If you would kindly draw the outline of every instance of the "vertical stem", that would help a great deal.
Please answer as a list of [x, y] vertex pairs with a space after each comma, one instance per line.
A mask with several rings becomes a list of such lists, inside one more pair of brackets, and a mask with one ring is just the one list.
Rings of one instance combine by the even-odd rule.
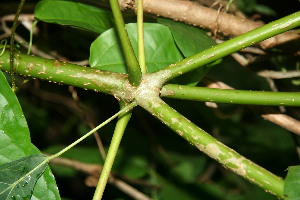
[[140, 66], [142, 74], [146, 74], [147, 72], [146, 64], [145, 59], [144, 42], [144, 34], [143, 17], [143, 0], [138, 0], [137, 3], [137, 18], [138, 36], [138, 59]]
[[28, 48], [27, 55], [30, 55], [31, 47], [32, 47], [33, 33], [36, 26], [38, 22], [38, 20], [34, 20], [34, 21], [30, 30], [30, 38]]
[[10, 66], [11, 70], [10, 70], [12, 82], [12, 88], [14, 92], [16, 90], [15, 79], [15, 75], [14, 77], [15, 72], [14, 61], [14, 50], [15, 52], [14, 39], [15, 33], [18, 23], [18, 19], [23, 7], [25, 3], [25, 0], [21, 0], [20, 4], [19, 5], [16, 13], [14, 19], [11, 31], [10, 46]]
[[118, 0], [110, 0], [110, 3], [113, 14], [115, 21], [118, 34], [120, 38], [123, 51], [126, 60], [130, 83], [135, 86], [138, 86], [140, 82], [142, 76], [140, 67], [135, 55], [131, 44], [128, 36], [124, 22], [120, 8], [118, 2]]
[[[131, 117], [131, 111], [128, 112], [120, 116], [116, 125], [112, 140], [107, 155], [98, 183], [93, 199], [94, 200], [101, 200], [105, 188], [109, 177], [112, 166], [114, 161], [123, 135], [126, 127]], [[120, 102], [121, 109], [124, 108], [125, 104]]]

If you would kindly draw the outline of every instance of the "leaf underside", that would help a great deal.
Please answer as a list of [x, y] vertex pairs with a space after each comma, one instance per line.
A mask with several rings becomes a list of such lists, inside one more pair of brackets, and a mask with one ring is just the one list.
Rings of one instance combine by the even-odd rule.
[[[38, 155], [32, 155], [4, 164], [0, 166], [0, 199], [6, 200], [11, 199], [22, 199], [26, 200], [31, 198], [35, 184], [42, 174], [47, 166], [47, 163], [44, 164], [36, 168], [38, 165], [45, 160], [46, 156], [37, 154]], [[33, 170], [35, 168], [37, 169]]]

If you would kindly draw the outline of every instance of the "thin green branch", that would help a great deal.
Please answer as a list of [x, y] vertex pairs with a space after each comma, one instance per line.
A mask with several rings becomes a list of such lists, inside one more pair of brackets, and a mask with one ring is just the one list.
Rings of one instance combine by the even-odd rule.
[[[127, 75], [118, 73], [109, 72], [81, 66], [73, 64], [56, 61], [38, 57], [30, 56], [23, 54], [18, 54], [15, 55], [16, 72], [22, 75], [28, 76], [62, 84], [66, 84], [90, 90], [99, 91], [110, 94], [117, 95], [122, 92], [124, 93], [124, 90], [127, 78]], [[10, 71], [9, 58], [9, 52], [5, 51], [0, 57], [0, 70]]]
[[129, 111], [138, 104], [135, 103], [135, 102], [132, 103], [126, 106], [123, 106], [120, 110], [120, 111], [115, 114], [93, 129], [77, 140], [62, 150], [57, 153], [53, 155], [48, 157], [47, 160], [47, 161], [51, 161], [50, 160], [58, 157], [64, 153], [69, 150], [82, 141], [95, 132], [110, 122], [114, 119], [119, 116], [127, 116], [128, 111]]
[[34, 21], [30, 30], [30, 36], [28, 48], [27, 55], [30, 55], [31, 47], [32, 47], [33, 35], [34, 30], [38, 22], [38, 20], [34, 20]]
[[14, 18], [13, 24], [11, 30], [10, 47], [10, 69], [12, 84], [12, 88], [14, 92], [16, 90], [15, 79], [15, 74], [14, 57], [15, 50], [14, 41], [15, 33], [18, 23], [18, 19], [23, 7], [25, 3], [25, 0], [21, 0]]
[[138, 36], [138, 59], [142, 74], [146, 74], [147, 72], [146, 64], [145, 59], [144, 42], [144, 34], [143, 17], [143, 0], [138, 0], [137, 3], [137, 18]]
[[124, 55], [126, 60], [129, 77], [129, 80], [132, 85], [137, 86], [139, 85], [141, 78], [142, 75], [140, 67], [135, 55], [127, 33], [126, 29], [122, 15], [118, 2], [118, 0], [110, 0], [110, 3], [113, 14], [115, 21], [118, 34], [120, 38], [121, 43]]
[[280, 106], [300, 106], [300, 92], [280, 92], [258, 91], [251, 91], [237, 90], [221, 89], [207, 88], [176, 85], [172, 84], [168, 84], [163, 87], [161, 91], [161, 96], [178, 99], [191, 100], [210, 102], [237, 104], [259, 105]]
[[[121, 115], [125, 117], [128, 116], [128, 113], [131, 113], [131, 109], [136, 106], [136, 103], [134, 102], [126, 106], [124, 104], [121, 108], [120, 111], [115, 114], [96, 127], [77, 140], [68, 146], [57, 153], [48, 157], [45, 157], [45, 160], [43, 161], [39, 164], [33, 169], [23, 176], [10, 187], [9, 186], [6, 190], [16, 185], [26, 177], [31, 174], [42, 166], [49, 162], [51, 160], [60, 156], [64, 153], [69, 150], [82, 141], [95, 132], [110, 122], [114, 119]], [[124, 117], [120, 117], [119, 122], [121, 118], [122, 120], [123, 118]]]
[[220, 58], [231, 54], [244, 48], [267, 39], [271, 37], [291, 29], [298, 27], [300, 24], [300, 11], [292, 14], [272, 22], [242, 35], [229, 40], [206, 50], [169, 66], [161, 70], [170, 70], [173, 74], [167, 79], [169, 80], [207, 64], [212, 62]]
[[[101, 173], [97, 186], [93, 199], [94, 200], [101, 200], [103, 195], [104, 190], [108, 180], [110, 173], [112, 167], [123, 135], [129, 121], [131, 117], [131, 111], [125, 113], [119, 117], [118, 122], [117, 122], [113, 136], [104, 165], [102, 169]], [[125, 104], [126, 103], [120, 102], [120, 106], [123, 111]]]
[[223, 144], [187, 119], [161, 100], [160, 98], [155, 98], [151, 99], [145, 99], [137, 103], [147, 110], [174, 131], [190, 143], [206, 154], [237, 174], [241, 176], [259, 186], [265, 190], [281, 198], [283, 197], [283, 193], [284, 181], [279, 177], [266, 170], [247, 159], [228, 147]]

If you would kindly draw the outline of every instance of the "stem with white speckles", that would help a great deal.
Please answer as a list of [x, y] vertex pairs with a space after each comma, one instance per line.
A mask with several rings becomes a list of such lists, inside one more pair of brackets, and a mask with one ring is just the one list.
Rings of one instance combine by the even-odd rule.
[[284, 181], [279, 177], [275, 175], [242, 156], [235, 151], [220, 142], [183, 116], [164, 102], [159, 98], [156, 98], [149, 100], [146, 99], [138, 104], [144, 108], [156, 117], [170, 128], [177, 133], [191, 144], [198, 148], [198, 149], [217, 161], [229, 169], [264, 189], [264, 190], [273, 194], [281, 198], [283, 197]]
[[210, 102], [224, 103], [237, 104], [258, 105], [281, 106], [300, 106], [300, 93], [296, 92], [281, 92], [259, 91], [232, 90], [226, 89], [220, 89], [200, 87], [185, 86], [172, 84], [168, 84], [163, 87], [161, 91], [161, 96], [178, 99], [191, 100]]
[[[124, 74], [117, 73], [90, 68], [68, 63], [32, 56], [30, 56], [23, 54], [15, 54], [15, 72], [22, 75], [28, 76], [45, 80], [51, 82], [57, 82], [55, 83], [70, 85], [90, 90], [98, 91], [110, 94], [115, 94], [119, 93], [124, 92], [124, 86], [128, 76]], [[0, 70], [6, 71], [10, 71], [9, 58], [9, 52], [5, 51], [0, 57]]]

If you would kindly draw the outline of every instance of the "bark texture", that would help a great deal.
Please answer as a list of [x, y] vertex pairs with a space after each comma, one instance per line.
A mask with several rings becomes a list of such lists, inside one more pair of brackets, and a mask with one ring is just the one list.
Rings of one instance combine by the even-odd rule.
[[[265, 24], [259, 21], [255, 21], [240, 17], [200, 5], [199, 3], [185, 0], [144, 0], [144, 12], [147, 13], [172, 19], [176, 21], [180, 21], [189, 24], [207, 29], [213, 32], [218, 32], [232, 37], [240, 35], [250, 31]], [[262, 42], [260, 44], [261, 47], [267, 49], [288, 42], [300, 39], [300, 34], [290, 31], [276, 36]], [[126, 0], [126, 3], [121, 1], [120, 4], [122, 9], [135, 9], [135, 5], [134, 0]]]

